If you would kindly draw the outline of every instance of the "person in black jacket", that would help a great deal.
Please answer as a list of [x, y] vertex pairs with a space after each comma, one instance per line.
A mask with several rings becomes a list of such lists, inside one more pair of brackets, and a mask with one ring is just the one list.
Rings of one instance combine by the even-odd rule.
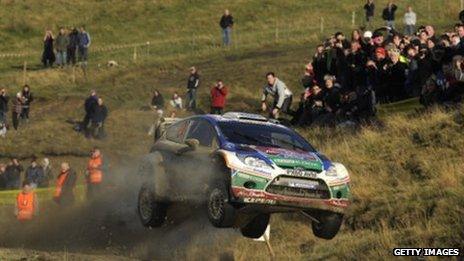
[[154, 90], [153, 95], [151, 102], [151, 105], [154, 110], [161, 110], [161, 112], [164, 108], [164, 99], [162, 95], [158, 90]]
[[85, 100], [84, 105], [85, 112], [85, 116], [82, 122], [81, 129], [82, 130], [86, 131], [88, 129], [90, 120], [93, 116], [93, 114], [98, 103], [98, 98], [97, 94], [95, 90], [92, 90], [89, 97]]
[[233, 18], [229, 11], [230, 10], [225, 9], [224, 13], [220, 20], [219, 24], [222, 29], [222, 32], [223, 44], [226, 46], [230, 45], [231, 41], [231, 33], [234, 22], [233, 23]]
[[19, 189], [20, 187], [20, 180], [21, 172], [24, 170], [18, 159], [14, 158], [12, 158], [10, 162], [7, 166], [5, 172], [5, 176], [7, 185], [7, 189]]
[[9, 99], [7, 92], [5, 88], [1, 88], [3, 89], [0, 89], [0, 123], [6, 124], [7, 120], [8, 105]]
[[75, 65], [76, 63], [76, 54], [79, 41], [78, 35], [79, 33], [78, 31], [74, 26], [69, 34], [69, 43], [67, 47], [67, 64], [70, 65], [70, 64]]
[[372, 23], [374, 15], [375, 7], [374, 0], [367, 0], [367, 2], [364, 6], [365, 13], [366, 19], [366, 27], [368, 28], [372, 28]]
[[392, 29], [396, 28], [395, 27], [395, 13], [397, 9], [397, 7], [394, 3], [393, 5], [393, 1], [389, 1], [386, 8], [383, 10], [382, 17], [385, 22], [386, 22], [386, 26]]
[[42, 181], [44, 177], [43, 169], [37, 164], [37, 160], [34, 156], [31, 162], [31, 163], [31, 164], [26, 170], [25, 177], [25, 181], [32, 184], [32, 186], [36, 188]]
[[98, 98], [97, 102], [97, 106], [96, 106], [92, 115], [91, 120], [92, 136], [97, 139], [100, 139], [104, 137], [104, 123], [107, 117], [108, 113], [107, 107], [103, 104], [103, 99], [99, 98]]
[[22, 94], [23, 100], [22, 109], [21, 118], [27, 121], [29, 121], [30, 104], [31, 104], [34, 99], [32, 94], [30, 90], [30, 87], [26, 84], [23, 88]]
[[196, 95], [197, 89], [200, 83], [200, 78], [198, 73], [195, 67], [191, 67], [190, 70], [190, 74], [188, 78], [187, 86], [188, 92], [187, 90], [187, 95], [188, 101], [187, 110], [191, 111], [196, 109]]
[[402, 99], [406, 98], [405, 89], [407, 65], [399, 60], [401, 54], [396, 50], [392, 50], [390, 53], [391, 64], [390, 62], [387, 66], [388, 83], [387, 96], [390, 101], [398, 101]]
[[0, 190], [5, 190], [7, 186], [7, 182], [5, 172], [6, 172], [6, 168], [5, 164], [1, 163], [0, 164]]
[[45, 67], [52, 67], [55, 60], [54, 47], [54, 43], [55, 39], [51, 30], [47, 30], [44, 37], [43, 41], [44, 47], [43, 45], [42, 62], [44, 66]]

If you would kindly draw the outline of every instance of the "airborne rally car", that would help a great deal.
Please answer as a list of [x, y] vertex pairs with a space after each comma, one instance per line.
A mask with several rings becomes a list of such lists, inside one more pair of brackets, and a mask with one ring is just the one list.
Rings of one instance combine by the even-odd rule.
[[318, 237], [330, 239], [336, 235], [341, 225], [343, 214], [350, 202], [349, 175], [343, 164], [332, 162], [313, 148], [308, 142], [293, 130], [259, 115], [243, 113], [227, 113], [222, 116], [206, 115], [168, 121], [161, 125], [161, 134], [139, 168], [143, 183], [139, 192], [138, 203], [138, 212], [143, 225], [150, 227], [161, 226], [166, 218], [167, 210], [171, 204], [181, 201], [206, 203], [208, 218], [214, 226], [223, 228], [232, 227], [240, 228], [242, 235], [252, 238], [258, 238], [264, 233], [269, 221], [271, 213], [284, 212], [299, 212], [311, 218], [313, 233]]

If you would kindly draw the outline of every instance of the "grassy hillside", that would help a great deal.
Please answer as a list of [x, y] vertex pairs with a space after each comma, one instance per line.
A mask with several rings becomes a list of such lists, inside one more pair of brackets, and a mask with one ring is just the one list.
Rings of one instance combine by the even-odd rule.
[[[125, 1], [83, 1], [71, 0], [17, 1], [1, 1], [0, 18], [0, 53], [30, 53], [22, 57], [3, 57], [0, 64], [0, 86], [6, 86], [12, 96], [23, 82], [22, 65], [26, 60], [30, 68], [26, 77], [37, 99], [33, 105], [31, 123], [17, 132], [11, 131], [6, 139], [0, 139], [0, 162], [13, 155], [26, 161], [33, 155], [51, 157], [56, 169], [59, 161], [69, 160], [81, 174], [88, 151], [95, 145], [100, 146], [114, 165], [129, 162], [146, 152], [152, 139], [146, 134], [154, 114], [146, 109], [153, 89], [158, 88], [167, 98], [175, 91], [184, 92], [188, 66], [196, 65], [201, 72], [200, 107], [205, 110], [209, 108], [208, 91], [216, 79], [222, 78], [231, 89], [227, 110], [259, 111], [258, 97], [267, 71], [275, 71], [296, 94], [301, 91], [299, 81], [305, 62], [311, 57], [315, 45], [332, 31], [351, 31], [351, 11], [357, 11], [356, 25], [361, 23], [361, 1], [338, 0], [318, 1], [223, 1], [197, 0]], [[354, 199], [343, 230], [332, 242], [313, 238], [307, 221], [298, 216], [276, 215], [273, 219], [271, 240], [279, 259], [354, 259], [358, 256], [388, 259], [392, 248], [398, 246], [463, 247], [464, 237], [462, 223], [464, 184], [462, 159], [464, 140], [462, 136], [463, 112], [447, 112], [436, 109], [429, 112], [413, 112], [418, 106], [414, 99], [405, 102], [380, 108], [383, 125], [377, 128], [367, 127], [357, 131], [318, 129], [299, 129], [300, 133], [331, 158], [344, 163], [352, 174]], [[133, 61], [133, 47], [92, 53], [86, 78], [78, 68], [74, 83], [71, 68], [60, 70], [41, 70], [38, 66], [43, 28], [86, 24], [93, 40], [93, 51], [111, 45], [150, 42], [150, 46], [137, 47], [138, 60]], [[107, 124], [108, 138], [103, 141], [91, 141], [72, 131], [70, 122], [82, 119], [82, 104], [90, 89], [96, 89], [109, 106], [110, 116]], [[398, 1], [400, 18], [406, 5], [411, 3], [418, 14], [420, 23], [431, 22], [439, 28], [450, 28], [455, 22], [460, 2], [455, 0], [434, 1], [430, 0]], [[212, 252], [192, 246], [187, 255], [202, 257], [225, 250], [233, 251], [238, 259], [265, 258], [265, 247], [247, 240], [235, 238], [231, 241], [217, 240], [217, 244], [210, 247]], [[223, 8], [229, 8], [236, 19], [233, 47], [226, 49], [220, 47], [220, 37], [217, 23]], [[107, 69], [104, 65], [110, 58], [118, 61], [120, 67]], [[387, 1], [377, 1], [377, 16]], [[324, 17], [324, 33], [320, 32], [320, 17]]]

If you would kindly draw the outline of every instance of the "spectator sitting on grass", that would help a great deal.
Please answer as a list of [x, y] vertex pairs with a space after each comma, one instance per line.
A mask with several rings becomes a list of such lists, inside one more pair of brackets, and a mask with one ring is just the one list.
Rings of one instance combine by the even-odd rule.
[[163, 112], [164, 106], [164, 99], [162, 95], [158, 90], [154, 90], [153, 95], [151, 102], [151, 105], [154, 110]]
[[170, 104], [173, 108], [178, 109], [182, 109], [183, 107], [182, 102], [182, 98], [177, 94], [179, 93], [175, 92], [174, 93], [171, 100], [170, 99]]

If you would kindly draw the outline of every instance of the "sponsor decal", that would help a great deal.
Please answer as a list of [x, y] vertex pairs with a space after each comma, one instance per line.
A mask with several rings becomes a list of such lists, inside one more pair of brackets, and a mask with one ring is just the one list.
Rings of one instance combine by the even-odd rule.
[[317, 178], [317, 175], [318, 173], [314, 171], [311, 171], [305, 170], [302, 168], [296, 167], [298, 168], [290, 169], [286, 169], [286, 174], [292, 176], [310, 178]]
[[273, 205], [276, 204], [276, 201], [271, 199], [261, 198], [252, 198], [247, 197], [243, 198], [244, 203], [252, 203], [265, 204], [269, 204]]
[[270, 159], [277, 165], [283, 167], [300, 168], [307, 169], [311, 169], [319, 171], [322, 171], [323, 167], [322, 163], [319, 161], [305, 160], [294, 158], [283, 158], [279, 156], [269, 156]]

